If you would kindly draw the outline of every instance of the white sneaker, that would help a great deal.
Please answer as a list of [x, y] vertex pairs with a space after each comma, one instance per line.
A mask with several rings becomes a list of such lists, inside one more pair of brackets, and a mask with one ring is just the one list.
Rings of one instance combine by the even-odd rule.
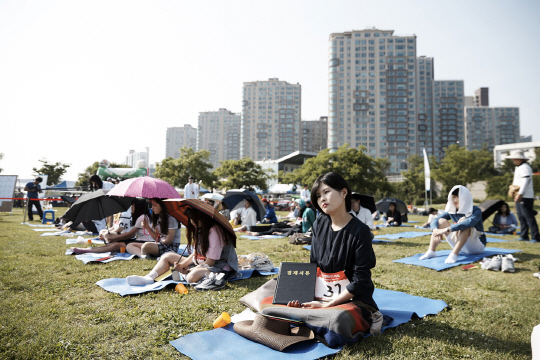
[[501, 271], [502, 257], [501, 255], [496, 255], [496, 256], [492, 258], [488, 265], [486, 267], [487, 270], [497, 271]]
[[539, 280], [540, 278], [540, 273], [534, 273], [533, 276], [538, 278]]
[[502, 272], [506, 272], [513, 273], [515, 272], [514, 261], [514, 259], [511, 254], [508, 255], [503, 257], [501, 266]]

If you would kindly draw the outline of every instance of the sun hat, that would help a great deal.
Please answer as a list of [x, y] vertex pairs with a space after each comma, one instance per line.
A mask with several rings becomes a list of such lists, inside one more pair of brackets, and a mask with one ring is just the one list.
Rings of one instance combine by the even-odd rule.
[[238, 334], [248, 339], [259, 343], [269, 347], [275, 350], [282, 351], [289, 346], [303, 341], [314, 340], [314, 332], [305, 326], [299, 326], [291, 329], [290, 324], [286, 319], [278, 320], [274, 318], [269, 318], [257, 313], [254, 320], [242, 321], [234, 324], [234, 331]]
[[524, 156], [524, 152], [521, 150], [514, 150], [505, 158], [510, 159], [516, 159], [529, 160], [528, 158]]

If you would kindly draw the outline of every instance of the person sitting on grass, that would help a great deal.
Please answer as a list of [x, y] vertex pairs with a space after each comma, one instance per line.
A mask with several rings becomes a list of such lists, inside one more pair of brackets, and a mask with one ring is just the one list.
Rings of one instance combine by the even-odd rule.
[[253, 208], [254, 200], [248, 197], [245, 201], [244, 208], [235, 222], [235, 225], [242, 225], [234, 229], [235, 232], [247, 231], [250, 226], [256, 225], [257, 219], [257, 214]]
[[394, 203], [390, 203], [389, 208], [390, 209], [386, 212], [386, 216], [382, 216], [381, 220], [388, 226], [394, 227], [401, 226], [402, 223], [401, 214], [397, 208], [396, 204]]
[[358, 218], [362, 222], [368, 226], [371, 230], [375, 230], [375, 226], [373, 222], [371, 210], [361, 206], [360, 199], [357, 195], [353, 193], [351, 201], [351, 209], [350, 214]]
[[502, 203], [497, 214], [495, 216], [493, 222], [493, 226], [489, 227], [489, 232], [494, 233], [509, 234], [513, 234], [516, 230], [518, 223], [516, 218], [512, 212], [511, 213], [507, 203]]
[[[470, 191], [465, 187], [461, 185], [457, 185], [452, 188], [448, 196], [448, 202], [444, 212], [431, 222], [432, 235], [428, 251], [418, 259], [423, 260], [428, 259], [436, 256], [436, 248], [441, 242], [444, 235], [452, 248], [452, 251], [444, 262], [448, 264], [456, 263], [459, 252], [467, 254], [479, 254], [483, 252], [486, 244], [486, 239], [483, 226], [482, 213], [481, 209], [473, 205], [473, 200]], [[455, 223], [451, 226], [448, 220], [452, 220]]]
[[92, 253], [117, 252], [121, 252], [121, 248], [126, 248], [128, 244], [135, 242], [143, 244], [146, 241], [154, 241], [147, 235], [143, 235], [141, 223], [144, 219], [149, 217], [150, 215], [146, 200], [142, 199], [133, 199], [131, 207], [131, 216], [129, 224], [119, 223], [118, 227], [113, 228], [110, 232], [104, 231], [100, 233], [99, 238], [109, 244], [100, 247], [82, 248], [73, 247], [69, 249], [75, 254]]
[[266, 212], [262, 221], [261, 220], [261, 224], [267, 224], [276, 223], [279, 221], [278, 220], [275, 213], [273, 205], [271, 203], [270, 204], [266, 198], [262, 198], [261, 201], [266, 211]]
[[130, 254], [134, 254], [142, 258], [151, 258], [146, 255], [158, 257], [167, 252], [177, 252], [180, 245], [180, 241], [181, 233], [178, 222], [175, 218], [168, 214], [165, 204], [161, 199], [155, 198], [151, 200], [152, 208], [152, 218], [150, 222], [145, 219], [142, 223], [143, 232], [151, 237], [155, 242], [131, 243], [127, 246], [127, 250]]
[[270, 230], [262, 232], [248, 232], [247, 234], [252, 236], [271, 235], [280, 235], [284, 237], [289, 236], [295, 233], [306, 233], [312, 226], [316, 218], [314, 211], [306, 205], [305, 201], [301, 199], [296, 200], [296, 205], [298, 212], [298, 216], [299, 216], [295, 222], [290, 222], [284, 225], [278, 224], [273, 225]]
[[185, 210], [185, 215], [189, 220], [187, 226], [187, 247], [195, 250], [188, 256], [183, 256], [179, 254], [171, 252], [163, 255], [156, 265], [148, 275], [144, 276], [137, 276], [133, 275], [126, 278], [128, 284], [132, 286], [151, 284], [160, 275], [166, 272], [172, 266], [178, 271], [185, 275], [185, 278], [188, 283], [195, 283], [212, 273], [225, 273], [223, 280], [226, 280], [238, 271], [238, 257], [235, 249], [236, 245], [236, 236], [229, 232], [219, 223], [209, 216], [195, 209], [190, 209]]
[[424, 229], [430, 228], [431, 222], [437, 217], [438, 211], [437, 209], [431, 208], [430, 208], [428, 212], [429, 215], [428, 218], [427, 222], [422, 225], [415, 225], [415, 228], [426, 228]]

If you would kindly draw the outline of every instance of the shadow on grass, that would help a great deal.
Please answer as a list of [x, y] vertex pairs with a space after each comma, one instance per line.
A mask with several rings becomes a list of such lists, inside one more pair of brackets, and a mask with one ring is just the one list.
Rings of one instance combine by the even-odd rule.
[[[405, 337], [412, 337], [425, 340], [440, 342], [444, 342], [447, 346], [433, 354], [437, 357], [461, 357], [466, 355], [471, 350], [495, 354], [506, 354], [503, 358], [512, 358], [516, 356], [522, 356], [529, 359], [531, 355], [531, 350], [530, 343], [504, 340], [492, 336], [488, 336], [477, 332], [455, 328], [447, 324], [437, 323], [425, 323], [420, 319], [413, 319], [409, 323], [401, 325], [396, 328], [388, 329], [380, 335], [369, 337], [351, 347], [349, 355], [366, 355], [383, 357], [394, 352], [399, 352], [395, 344], [395, 340]], [[422, 348], [419, 352], [426, 351]]]

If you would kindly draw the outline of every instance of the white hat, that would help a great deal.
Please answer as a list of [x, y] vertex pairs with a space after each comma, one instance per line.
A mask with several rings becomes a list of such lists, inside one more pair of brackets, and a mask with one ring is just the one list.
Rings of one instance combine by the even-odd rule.
[[514, 150], [505, 158], [510, 159], [516, 159], [529, 160], [528, 158], [524, 156], [524, 152], [521, 150]]

